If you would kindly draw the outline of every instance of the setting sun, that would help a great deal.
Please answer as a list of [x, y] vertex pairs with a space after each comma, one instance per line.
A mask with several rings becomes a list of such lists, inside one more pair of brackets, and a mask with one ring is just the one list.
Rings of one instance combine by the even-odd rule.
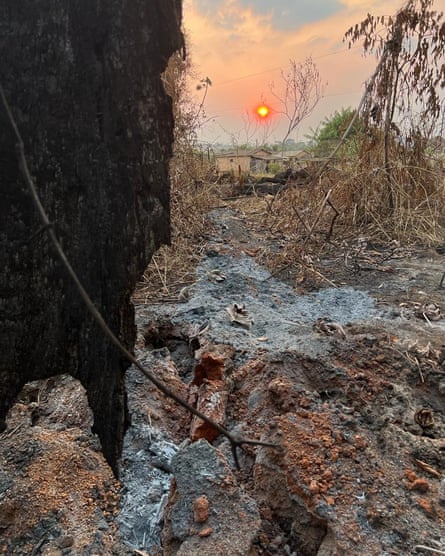
[[257, 107], [256, 111], [257, 115], [261, 118], [266, 118], [270, 113], [270, 109], [265, 105], [261, 105]]

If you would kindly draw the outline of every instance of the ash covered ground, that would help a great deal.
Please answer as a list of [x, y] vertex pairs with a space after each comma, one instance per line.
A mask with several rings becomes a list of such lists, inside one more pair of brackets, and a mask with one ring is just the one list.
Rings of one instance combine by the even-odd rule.
[[230, 431], [276, 444], [277, 448], [248, 446], [239, 454], [240, 470], [236, 469], [228, 440], [203, 428], [201, 423], [158, 391], [135, 368], [128, 371], [128, 391], [132, 420], [122, 457], [120, 482], [116, 481], [102, 458], [97, 440], [91, 433], [91, 416], [82, 387], [66, 375], [29, 385], [10, 413], [7, 430], [0, 436], [0, 550], [5, 554], [58, 554], [243, 555], [386, 555], [429, 554], [445, 550], [443, 474], [445, 470], [445, 357], [443, 320], [428, 311], [443, 306], [443, 291], [438, 288], [443, 269], [442, 258], [422, 252], [388, 261], [384, 269], [378, 266], [352, 273], [335, 258], [325, 263], [326, 275], [339, 287], [325, 286], [304, 294], [270, 274], [251, 254], [267, 239], [251, 230], [242, 212], [227, 207], [214, 212], [215, 231], [194, 280], [174, 301], [136, 308], [139, 337], [137, 352], [139, 360], [177, 394], [207, 411]]

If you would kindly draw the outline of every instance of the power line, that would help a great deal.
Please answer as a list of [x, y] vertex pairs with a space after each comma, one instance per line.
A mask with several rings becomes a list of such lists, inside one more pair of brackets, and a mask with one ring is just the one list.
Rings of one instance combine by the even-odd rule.
[[[288, 67], [288, 64], [284, 65], [271, 68], [262, 71], [244, 75], [231, 79], [220, 82], [213, 83], [213, 88], [219, 86], [228, 84], [260, 75], [261, 75], [275, 71], [282, 70], [286, 67]], [[352, 48], [345, 48], [341, 49], [314, 57], [311, 58], [314, 60], [316, 60], [335, 55], [344, 52], [361, 48], [361, 46], [357, 46]]]
[[246, 79], [250, 77], [252, 77], [279, 70], [283, 69], [283, 66], [278, 66], [280, 67], [271, 68], [260, 72], [249, 74], [228, 80], [218, 83], [214, 84], [214, 86], [218, 86], [227, 84]]
[[323, 95], [322, 98], [332, 97], [337, 96], [345, 96], [355, 94], [362, 92], [362, 89], [358, 89], [354, 91], [348, 91], [333, 93]]

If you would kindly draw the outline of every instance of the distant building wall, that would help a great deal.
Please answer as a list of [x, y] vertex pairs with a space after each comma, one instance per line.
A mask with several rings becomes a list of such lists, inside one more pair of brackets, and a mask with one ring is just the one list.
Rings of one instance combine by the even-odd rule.
[[272, 152], [262, 148], [251, 151], [238, 151], [222, 153], [215, 155], [217, 167], [220, 172], [232, 172], [236, 174], [240, 171], [243, 173], [263, 173], [267, 171], [267, 165], [273, 159], [278, 158]]
[[256, 174], [261, 173], [265, 173], [269, 170], [268, 169], [269, 160], [268, 160], [261, 158], [252, 157], [250, 161], [250, 172]]
[[250, 167], [251, 159], [250, 155], [246, 156], [228, 155], [230, 156], [225, 155], [219, 156], [217, 154], [216, 159], [217, 167], [220, 172], [231, 172], [238, 173], [240, 168], [242, 173], [250, 173]]

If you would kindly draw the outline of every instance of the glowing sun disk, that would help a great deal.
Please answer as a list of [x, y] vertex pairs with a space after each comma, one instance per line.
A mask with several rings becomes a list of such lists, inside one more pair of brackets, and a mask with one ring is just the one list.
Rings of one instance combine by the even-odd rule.
[[270, 109], [265, 105], [261, 105], [257, 107], [256, 112], [260, 118], [265, 118], [269, 115], [270, 111]]

